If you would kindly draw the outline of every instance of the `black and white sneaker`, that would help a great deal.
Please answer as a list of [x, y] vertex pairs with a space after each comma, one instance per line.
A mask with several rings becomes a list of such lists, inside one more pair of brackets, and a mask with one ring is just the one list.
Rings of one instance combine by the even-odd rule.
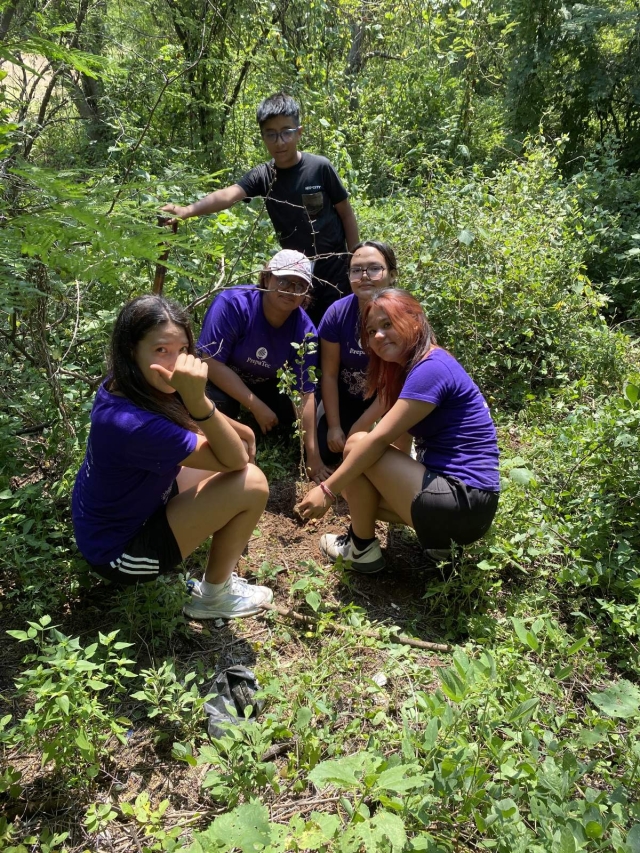
[[339, 535], [335, 534], [324, 534], [320, 540], [320, 549], [323, 555], [335, 563], [340, 557], [345, 563], [349, 563], [348, 568], [359, 573], [372, 574], [379, 572], [385, 567], [386, 563], [381, 551], [380, 544], [377, 538], [364, 549], [359, 552], [348, 533]]

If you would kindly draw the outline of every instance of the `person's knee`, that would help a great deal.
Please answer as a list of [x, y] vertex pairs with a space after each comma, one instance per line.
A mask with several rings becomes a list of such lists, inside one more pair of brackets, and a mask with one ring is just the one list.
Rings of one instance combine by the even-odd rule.
[[269, 495], [269, 487], [267, 479], [262, 470], [250, 462], [245, 470], [245, 488], [256, 500], [262, 502], [265, 506]]
[[239, 477], [238, 484], [242, 491], [242, 502], [247, 508], [263, 510], [267, 504], [269, 496], [269, 484], [264, 474], [257, 466], [251, 462], [242, 471], [238, 471]]
[[345, 459], [347, 456], [360, 441], [368, 435], [368, 433], [364, 431], [351, 434], [346, 442], [345, 447], [343, 453]]

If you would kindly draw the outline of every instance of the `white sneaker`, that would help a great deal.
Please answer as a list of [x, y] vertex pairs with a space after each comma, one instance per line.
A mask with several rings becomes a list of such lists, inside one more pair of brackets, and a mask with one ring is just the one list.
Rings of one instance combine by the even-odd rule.
[[340, 558], [350, 563], [349, 568], [354, 571], [369, 574], [377, 573], [385, 567], [386, 562], [381, 552], [379, 540], [375, 538], [373, 542], [362, 551], [358, 551], [349, 534], [349, 533], [339, 535], [335, 534], [324, 534], [320, 540], [320, 550], [330, 561], [335, 562]]
[[202, 594], [200, 581], [190, 581], [189, 586], [191, 593], [190, 601], [183, 606], [183, 614], [198, 620], [216, 618], [229, 619], [249, 616], [257, 614], [262, 610], [265, 603], [270, 603], [273, 599], [273, 592], [269, 587], [249, 585], [245, 579], [241, 578], [234, 571], [228, 579], [220, 591], [214, 594]]

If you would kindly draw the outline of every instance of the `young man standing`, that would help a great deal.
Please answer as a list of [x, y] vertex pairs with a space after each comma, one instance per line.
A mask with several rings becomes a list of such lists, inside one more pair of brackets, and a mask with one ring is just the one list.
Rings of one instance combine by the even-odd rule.
[[299, 104], [289, 96], [279, 92], [262, 101], [256, 111], [262, 139], [273, 160], [253, 168], [235, 183], [212, 193], [192, 204], [185, 206], [167, 204], [163, 210], [182, 219], [219, 212], [246, 198], [262, 197], [282, 248], [300, 251], [314, 262], [313, 303], [307, 311], [316, 326], [332, 302], [350, 293], [347, 251], [359, 242], [357, 222], [346, 191], [332, 165], [326, 158], [297, 150], [302, 133]]

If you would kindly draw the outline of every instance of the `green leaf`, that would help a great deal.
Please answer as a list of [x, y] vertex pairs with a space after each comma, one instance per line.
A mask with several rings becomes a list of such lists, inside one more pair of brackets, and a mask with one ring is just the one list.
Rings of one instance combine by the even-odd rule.
[[84, 751], [91, 751], [92, 747], [83, 732], [79, 732], [76, 736], [75, 741], [79, 748]]
[[510, 798], [506, 798], [495, 802], [494, 807], [500, 814], [503, 819], [508, 819], [512, 818], [518, 814], [518, 807], [514, 800]]
[[475, 237], [471, 232], [464, 228], [458, 235], [458, 241], [465, 246], [469, 246], [474, 241]]
[[389, 812], [380, 811], [372, 818], [356, 823], [352, 823], [347, 829], [340, 849], [344, 851], [354, 851], [362, 849], [369, 851], [384, 850], [387, 846], [384, 841], [390, 842], [392, 852], [401, 851], [407, 842], [403, 821], [400, 817]]
[[317, 612], [322, 600], [318, 592], [314, 591], [311, 591], [306, 594], [305, 599], [311, 608], [316, 612]]
[[433, 838], [429, 834], [426, 833], [417, 835], [410, 839], [408, 849], [412, 851], [435, 851], [436, 848], [433, 842]]
[[460, 702], [465, 696], [467, 685], [454, 670], [450, 669], [440, 669], [439, 674], [441, 678], [441, 688], [445, 695], [454, 702]]
[[589, 698], [605, 715], [626, 719], [638, 715], [640, 710], [640, 690], [629, 681], [622, 679], [616, 683], [612, 685], [602, 692], [589, 694]]
[[342, 789], [348, 790], [360, 787], [360, 779], [364, 770], [366, 754], [360, 753], [338, 759], [332, 759], [321, 762], [309, 773], [308, 779], [320, 789], [330, 784]]
[[[317, 850], [331, 842], [342, 825], [340, 818], [336, 815], [324, 815], [314, 812], [311, 816], [311, 820], [305, 825], [305, 829], [302, 832], [294, 830], [297, 848], [305, 850]], [[291, 827], [296, 817], [289, 822]]]
[[585, 646], [590, 639], [587, 637], [582, 637], [571, 645], [566, 651], [567, 657], [574, 654]]
[[66, 695], [63, 695], [56, 697], [56, 703], [59, 707], [65, 716], [69, 716], [69, 710], [70, 706], [69, 697]]
[[536, 636], [530, 631], [526, 627], [523, 621], [512, 616], [511, 620], [518, 637], [523, 644], [529, 646], [533, 651], [537, 651], [539, 647], [539, 643]]
[[511, 468], [509, 471], [509, 476], [510, 480], [518, 484], [518, 485], [527, 486], [534, 480], [534, 475], [529, 469], [520, 467], [518, 468]]
[[573, 666], [569, 665], [564, 665], [557, 663], [554, 668], [554, 678], [560, 681], [566, 678], [574, 672]]
[[[635, 384], [629, 381], [624, 386], [623, 392], [625, 397], [630, 403], [635, 404], [638, 400], [640, 396], [640, 388]], [[0, 499], [2, 496], [0, 494]]]
[[405, 846], [407, 839], [403, 821], [399, 816], [386, 811], [380, 811], [374, 817], [372, 821], [378, 831], [390, 841], [392, 851], [401, 851]]
[[306, 707], [298, 707], [296, 714], [296, 727], [301, 730], [307, 728], [312, 718], [313, 714], [312, 710]]
[[7, 630], [6, 633], [10, 636], [19, 641], [22, 642], [29, 640], [30, 636], [25, 631], [15, 630]]
[[508, 722], [512, 723], [520, 719], [525, 717], [529, 718], [533, 710], [539, 703], [539, 699], [535, 697], [524, 701], [517, 706], [511, 713], [508, 718]]
[[438, 719], [434, 717], [429, 722], [425, 730], [423, 737], [423, 747], [428, 750], [433, 748], [435, 745], [437, 740], [439, 729], [439, 724]]
[[415, 767], [412, 765], [398, 765], [381, 772], [376, 780], [375, 785], [376, 790], [403, 793], [421, 786], [426, 782], [425, 777], [419, 776], [410, 777], [406, 775]]
[[570, 829], [565, 826], [559, 831], [555, 833], [553, 839], [554, 843], [552, 848], [555, 853], [575, 853], [576, 849], [575, 839]]
[[588, 821], [584, 827], [586, 836], [591, 839], [597, 839], [601, 837], [603, 833], [603, 828], [599, 822], [595, 821]]
[[627, 835], [626, 842], [627, 845], [630, 849], [631, 853], [640, 853], [640, 824], [638, 822], [632, 826]]
[[[194, 833], [194, 840], [198, 840], [204, 850], [231, 849], [238, 848], [244, 853], [258, 853], [286, 833], [286, 827], [269, 823], [267, 807], [257, 802], [251, 802], [239, 806], [229, 813], [216, 818], [209, 828], [203, 833]], [[209, 842], [215, 843], [216, 847], [209, 846]]]

